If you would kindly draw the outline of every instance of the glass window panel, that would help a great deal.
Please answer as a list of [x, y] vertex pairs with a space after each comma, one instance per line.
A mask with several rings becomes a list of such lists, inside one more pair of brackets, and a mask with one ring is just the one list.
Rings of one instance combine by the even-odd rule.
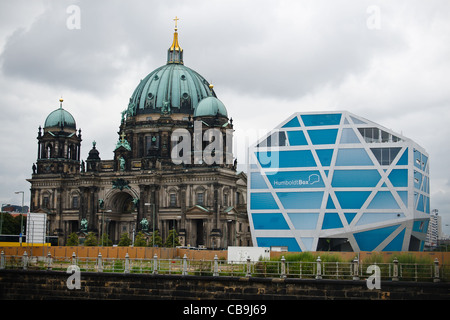
[[333, 176], [332, 183], [332, 187], [375, 187], [379, 181], [381, 177], [377, 170], [335, 170]]
[[310, 150], [292, 150], [288, 151], [281, 151], [257, 152], [256, 155], [257, 158], [263, 168], [276, 168], [299, 167], [315, 167], [316, 165], [314, 158]]
[[323, 192], [277, 192], [277, 195], [285, 209], [319, 209], [321, 206], [323, 196]]
[[381, 142], [385, 143], [388, 142], [389, 142], [390, 134], [388, 132], [382, 131], [381, 132]]
[[253, 213], [252, 216], [253, 221], [253, 225], [256, 230], [285, 230], [290, 228], [281, 213]]
[[303, 115], [301, 116], [305, 126], [315, 126], [334, 125], [339, 125], [340, 123], [341, 118], [341, 114], [315, 114], [311, 115]]
[[419, 151], [415, 150], [414, 151], [414, 164], [417, 168], [421, 169], [421, 161], [422, 163], [421, 157], [421, 153]]
[[288, 247], [288, 251], [300, 252], [301, 250], [295, 238], [273, 237], [258, 237], [256, 238], [258, 247]]
[[292, 146], [303, 145], [307, 145], [307, 141], [303, 132], [304, 131], [287, 131], [287, 133], [289, 140], [289, 144]]
[[340, 149], [338, 152], [336, 163], [337, 166], [347, 166], [368, 165], [373, 165], [373, 164], [369, 157], [364, 149], [360, 148], [356, 149]]
[[354, 234], [355, 240], [356, 240], [361, 251], [372, 251], [383, 241], [393, 232], [400, 226], [398, 225], [388, 227], [376, 229], [368, 231], [360, 232]]
[[257, 147], [269, 147], [286, 146], [286, 135], [284, 131], [278, 131], [273, 133], [263, 141], [259, 143]]
[[390, 191], [379, 191], [375, 196], [371, 202], [368, 207], [368, 209], [398, 209], [400, 208]]
[[406, 169], [393, 169], [389, 175], [389, 179], [395, 188], [396, 187], [407, 187], [408, 185], [408, 170]]
[[327, 144], [335, 144], [336, 142], [336, 138], [338, 130], [339, 129], [328, 129], [324, 130], [308, 130], [308, 133], [310, 137], [311, 141], [314, 145]]
[[288, 215], [295, 229], [300, 230], [315, 230], [316, 228], [317, 223], [319, 215], [319, 213], [288, 213]]
[[176, 195], [175, 193], [171, 193], [170, 196], [170, 205], [171, 207], [175, 207], [176, 205]]
[[353, 129], [349, 128], [344, 128], [342, 131], [340, 144], [355, 143], [360, 143], [359, 139], [358, 138], [354, 132]]
[[279, 209], [271, 193], [270, 193], [264, 192], [266, 193], [252, 193], [250, 196], [250, 209], [256, 209], [256, 210], [260, 209], [264, 210], [265, 209]]
[[333, 154], [333, 149], [318, 149], [320, 150], [316, 150], [316, 152], [323, 167], [324, 166], [330, 166]]
[[298, 120], [297, 116], [296, 116], [293, 118], [284, 125], [282, 126], [283, 128], [294, 127], [300, 127], [300, 124]]
[[339, 213], [325, 213], [324, 220], [323, 219], [322, 229], [326, 229], [341, 228], [343, 227], [343, 225], [338, 214]]
[[400, 212], [395, 213], [395, 212], [388, 213], [382, 212], [367, 212], [365, 213], [364, 213], [356, 224], [357, 226], [361, 225], [379, 222], [381, 222], [394, 219], [403, 218], [404, 214]]
[[197, 205], [203, 206], [204, 204], [204, 194], [202, 193], [197, 193]]
[[367, 199], [371, 192], [369, 191], [335, 191], [335, 194], [342, 209], [360, 209]]
[[251, 182], [250, 185], [251, 189], [266, 189], [268, 188], [263, 178], [259, 172], [251, 172], [250, 177]]

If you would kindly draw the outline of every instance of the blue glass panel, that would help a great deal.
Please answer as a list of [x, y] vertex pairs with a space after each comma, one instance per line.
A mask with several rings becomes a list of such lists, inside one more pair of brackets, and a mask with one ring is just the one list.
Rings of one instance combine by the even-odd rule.
[[350, 117], [354, 123], [355, 124], [366, 124], [366, 122], [363, 122], [363, 121], [356, 118], [352, 116], [350, 116]]
[[425, 196], [424, 195], [425, 199], [425, 213], [429, 213], [428, 214], [430, 213], [430, 198]]
[[365, 212], [367, 213], [363, 213], [363, 214], [359, 220], [356, 225], [361, 225], [379, 222], [381, 222], [404, 217], [404, 214], [399, 212], [400, 213], [384, 213], [376, 212], [378, 213], [370, 212]]
[[299, 167], [315, 167], [316, 165], [315, 161], [310, 150], [293, 150], [289, 151], [279, 151], [257, 152], [256, 155], [257, 158], [263, 168], [276, 168]]
[[330, 195], [328, 197], [327, 206], [326, 204], [326, 209], [336, 209], [335, 205]]
[[330, 166], [333, 154], [333, 149], [318, 149], [320, 150], [316, 150], [316, 152], [323, 167], [324, 166]]
[[377, 170], [335, 170], [333, 176], [332, 183], [332, 187], [375, 187], [379, 181], [381, 177]]
[[282, 128], [295, 127], [300, 127], [300, 124], [298, 119], [296, 115], [295, 117], [294, 117], [284, 125], [283, 124]]
[[375, 196], [368, 207], [368, 209], [399, 209], [397, 202], [393, 196], [390, 191], [379, 191]]
[[414, 185], [416, 189], [420, 189], [422, 184], [422, 174], [420, 172], [414, 171]]
[[425, 171], [428, 160], [428, 157], [422, 154], [422, 170]]
[[353, 130], [354, 129], [348, 128], [347, 128], [342, 129], [340, 144], [361, 143]]
[[358, 213], [344, 213], [345, 216], [348, 224], [350, 224], [356, 215]]
[[343, 225], [338, 214], [339, 213], [325, 213], [324, 220], [323, 219], [322, 229], [326, 229], [341, 228], [343, 227]]
[[406, 148], [403, 154], [397, 163], [397, 165], [408, 165], [408, 148]]
[[416, 167], [420, 169], [421, 169], [422, 166], [421, 165], [422, 162], [421, 157], [421, 153], [419, 151], [415, 150], [414, 151], [414, 163], [415, 167]]
[[364, 203], [367, 199], [371, 192], [369, 191], [336, 191], [335, 193], [342, 209], [360, 209]]
[[426, 191], [427, 183], [427, 176], [425, 175], [423, 175], [423, 182], [420, 190], [426, 192], [428, 191]]
[[368, 231], [366, 231], [357, 233], [353, 233], [355, 238], [361, 251], [372, 251], [393, 232], [397, 229], [399, 225], [392, 226]]
[[283, 171], [279, 171], [267, 176], [274, 189], [275, 188], [317, 188], [324, 187], [324, 183], [322, 179], [319, 171], [288, 171], [290, 172]]
[[373, 165], [372, 161], [370, 159], [365, 150], [361, 148], [356, 148], [358, 149], [340, 149], [338, 152], [336, 163], [337, 166], [348, 166], [369, 165]]
[[256, 210], [260, 209], [264, 210], [265, 209], [279, 209], [278, 206], [273, 198], [271, 193], [251, 193], [250, 198], [250, 209], [256, 209]]
[[287, 131], [287, 132], [289, 143], [291, 146], [306, 145], [307, 145], [307, 141], [303, 132], [304, 131]]
[[396, 169], [392, 170], [388, 177], [394, 187], [407, 187], [408, 185], [408, 170], [406, 169]]
[[341, 118], [341, 114], [313, 114], [311, 115], [302, 115], [301, 117], [306, 127], [307, 126], [314, 126], [333, 125], [339, 125], [340, 123]]
[[426, 233], [428, 228], [427, 229], [428, 225], [427, 221], [423, 220], [415, 220], [413, 224], [413, 231], [417, 232]]
[[289, 209], [319, 209], [321, 206], [323, 196], [323, 192], [278, 192], [277, 194], [284, 208]]
[[301, 250], [295, 238], [269, 237], [257, 237], [257, 245], [260, 247], [270, 247], [275, 246], [277, 247], [284, 246], [288, 247], [288, 251], [295, 252], [301, 252]]
[[336, 138], [338, 130], [339, 129], [327, 129], [325, 130], [308, 130], [308, 133], [313, 144], [313, 145], [330, 144], [335, 144], [336, 142]]
[[251, 179], [251, 189], [266, 189], [268, 188], [263, 178], [259, 172], [251, 172], [250, 181]]
[[402, 247], [404, 239], [405, 231], [405, 229], [403, 229], [385, 248], [381, 251], [402, 251]]
[[253, 225], [256, 230], [269, 230], [273, 229], [278, 230], [286, 230], [290, 228], [281, 213], [252, 213]]
[[295, 229], [300, 230], [312, 230], [316, 229], [317, 222], [319, 214], [320, 213], [288, 213], [288, 215]]
[[397, 191], [397, 192], [402, 200], [405, 206], [408, 207], [408, 192], [406, 191]]
[[302, 237], [301, 239], [303, 243], [303, 244], [306, 248], [306, 250], [311, 251], [314, 249], [312, 247], [314, 239], [313, 237]]
[[424, 198], [422, 194], [420, 194], [419, 197], [418, 205], [417, 206], [417, 210], [420, 211], [424, 212], [424, 201], [423, 197]]

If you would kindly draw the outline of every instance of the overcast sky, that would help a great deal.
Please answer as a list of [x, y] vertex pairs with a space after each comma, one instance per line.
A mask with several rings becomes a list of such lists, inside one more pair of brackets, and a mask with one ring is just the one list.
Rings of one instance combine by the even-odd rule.
[[37, 132], [49, 113], [59, 107], [59, 98], [64, 98], [64, 108], [72, 114], [82, 132], [82, 158], [86, 159], [94, 139], [102, 159], [112, 159], [122, 112], [127, 106], [128, 100], [141, 79], [158, 67], [166, 63], [166, 55], [173, 38], [174, 17], [178, 15], [179, 41], [184, 51], [184, 64], [195, 70], [213, 84], [218, 98], [225, 104], [236, 128], [238, 162], [243, 164], [247, 135], [270, 130], [295, 112], [347, 110], [409, 137], [426, 149], [430, 156], [431, 172], [431, 207], [438, 210], [443, 219], [445, 233], [450, 235], [450, 206], [450, 2], [446, 0], [333, 1], [273, 0], [191, 0], [151, 1], [147, 0], [47, 1], [0, 0], [0, 180], [0, 203], [20, 204], [22, 199], [15, 191], [25, 191], [25, 204], [29, 204], [31, 168], [37, 157]]

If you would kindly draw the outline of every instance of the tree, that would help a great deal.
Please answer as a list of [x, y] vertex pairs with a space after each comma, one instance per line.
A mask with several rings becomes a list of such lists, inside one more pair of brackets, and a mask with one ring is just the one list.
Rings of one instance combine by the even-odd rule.
[[86, 246], [97, 246], [98, 244], [97, 238], [96, 236], [93, 232], [89, 232], [87, 236], [86, 237], [84, 244]]
[[178, 235], [176, 231], [177, 230], [171, 229], [167, 238], [164, 246], [167, 247], [174, 247], [179, 246], [181, 245], [179, 241]]
[[143, 247], [147, 246], [147, 243], [145, 234], [141, 231], [136, 235], [136, 236], [134, 244], [135, 247]]
[[127, 246], [131, 245], [132, 241], [129, 236], [128, 233], [122, 233], [119, 241], [118, 246]]
[[109, 238], [108, 234], [103, 234], [102, 237], [100, 244], [102, 244], [104, 246], [112, 246], [112, 242]]
[[[4, 212], [2, 212], [1, 215], [0, 219], [2, 219], [2, 230], [0, 230], [1, 234], [8, 235], [18, 235], [22, 232], [21, 231], [20, 229], [22, 216], [19, 214], [15, 217], [13, 217], [10, 213]], [[24, 214], [23, 219], [23, 223], [24, 229], [26, 226], [26, 217]]]
[[[162, 239], [160, 235], [159, 234], [158, 230], [156, 230], [154, 231], [154, 235], [155, 236], [151, 235], [149, 241], [149, 246], [152, 247], [156, 246], [157, 247], [162, 247]], [[154, 244], [153, 241], [153, 237], [154, 239]]]
[[67, 244], [65, 245], [70, 246], [78, 246], [79, 244], [79, 240], [77, 234], [75, 232], [70, 234], [67, 240]]

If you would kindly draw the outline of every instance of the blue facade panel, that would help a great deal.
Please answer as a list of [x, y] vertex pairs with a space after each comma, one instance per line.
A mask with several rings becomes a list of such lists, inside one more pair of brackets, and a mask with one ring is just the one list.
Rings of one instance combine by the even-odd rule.
[[[332, 238], [347, 239], [341, 246], [350, 246], [355, 251], [387, 250], [421, 250], [428, 225], [427, 216], [430, 212], [429, 177], [429, 157], [422, 148], [409, 139], [387, 130], [377, 124], [347, 112], [337, 113], [296, 114], [275, 129], [287, 140], [279, 148], [266, 144], [264, 149], [256, 145], [250, 153], [256, 164], [249, 165], [249, 212], [252, 218], [252, 237], [258, 246], [286, 246], [289, 251], [326, 250], [323, 240]], [[423, 239], [411, 241], [412, 237], [423, 233]]]

